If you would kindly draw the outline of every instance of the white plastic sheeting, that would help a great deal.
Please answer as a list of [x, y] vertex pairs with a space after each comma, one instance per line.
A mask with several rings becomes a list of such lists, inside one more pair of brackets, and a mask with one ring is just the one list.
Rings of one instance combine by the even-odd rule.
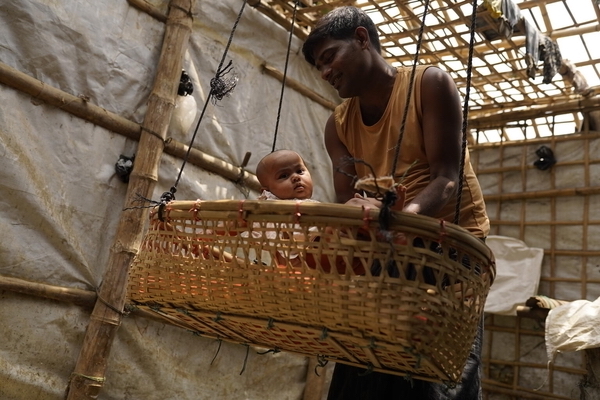
[[[4, 236], [0, 247], [0, 274], [54, 285], [94, 290], [101, 284], [116, 226], [125, 202], [126, 186], [112, 173], [120, 153], [131, 157], [136, 151], [137, 143], [42, 103], [13, 89], [0, 84], [0, 227]], [[0, 3], [0, 61], [65, 92], [88, 97], [90, 102], [138, 123], [143, 120], [163, 38], [164, 24], [131, 7], [126, 0], [66, 1], [40, 0], [8, 0]], [[246, 347], [224, 343], [215, 358], [219, 342], [192, 336], [184, 330], [140, 318], [125, 318], [115, 340], [101, 399], [301, 399], [306, 371], [306, 359], [289, 354], [259, 355], [251, 348], [246, 364]], [[262, 73], [260, 65], [265, 62], [283, 71], [289, 34], [252, 8], [246, 7], [225, 62], [232, 60], [239, 82], [232, 95], [215, 104], [209, 103], [194, 146], [211, 155], [239, 166], [247, 150], [253, 153], [247, 170], [253, 171], [258, 160], [271, 151], [281, 87], [280, 82]], [[62, 399], [77, 358], [90, 312], [75, 306], [0, 291], [0, 318], [3, 338], [0, 343], [0, 399]], [[307, 161], [315, 180], [315, 197], [323, 201], [333, 200], [329, 162], [322, 142], [322, 131], [330, 111], [288, 88], [285, 90], [277, 147], [297, 149]], [[194, 98], [202, 108], [210, 82], [222, 57], [232, 26], [243, 2], [235, 0], [214, 1], [198, 0], [192, 36], [184, 65], [195, 81]], [[178, 187], [177, 199], [243, 199], [243, 191], [229, 181], [187, 163]], [[302, 82], [335, 101], [335, 97], [299, 53], [300, 41], [294, 38], [287, 75]], [[174, 184], [182, 161], [166, 155], [162, 159], [154, 199]], [[167, 0], [152, 2], [167, 12]]]
[[542, 265], [543, 249], [528, 247], [524, 242], [517, 239], [503, 236], [491, 235], [486, 239], [486, 243], [494, 253], [496, 264], [496, 276], [487, 298], [484, 311], [488, 313], [507, 315], [516, 315], [517, 306], [525, 304], [526, 300], [537, 294]]

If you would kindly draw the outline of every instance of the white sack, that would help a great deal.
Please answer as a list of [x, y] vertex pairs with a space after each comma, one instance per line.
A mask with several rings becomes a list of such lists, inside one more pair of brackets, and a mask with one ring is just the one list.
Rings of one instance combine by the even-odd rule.
[[523, 305], [528, 298], [536, 295], [540, 278], [543, 253], [543, 249], [529, 247], [520, 240], [508, 237], [490, 235], [486, 240], [486, 244], [490, 247], [496, 259], [497, 274], [492, 286], [485, 305], [484, 311], [489, 313], [507, 315], [516, 315], [516, 306]]
[[577, 300], [557, 307], [550, 310], [545, 322], [546, 336], [546, 346], [548, 359], [551, 363], [558, 352], [567, 351], [576, 351], [591, 348], [600, 347], [600, 297], [592, 302], [585, 300]]

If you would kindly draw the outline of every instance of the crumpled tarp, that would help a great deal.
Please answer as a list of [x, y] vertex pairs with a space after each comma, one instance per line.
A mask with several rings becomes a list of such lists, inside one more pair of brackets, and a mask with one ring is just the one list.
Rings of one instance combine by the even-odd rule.
[[550, 362], [553, 362], [558, 352], [585, 350], [584, 349], [600, 347], [600, 297], [593, 301], [583, 300], [573, 301], [559, 306], [550, 310], [545, 322], [545, 335], [547, 355]]

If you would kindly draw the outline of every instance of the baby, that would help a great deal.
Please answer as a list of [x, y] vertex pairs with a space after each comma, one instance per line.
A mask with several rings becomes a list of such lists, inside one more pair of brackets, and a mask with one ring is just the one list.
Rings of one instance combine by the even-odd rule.
[[[302, 158], [297, 152], [290, 150], [279, 150], [269, 154], [259, 161], [256, 172], [257, 177], [263, 191], [258, 200], [293, 200], [318, 202], [312, 199], [313, 189], [312, 177]], [[344, 274], [346, 267], [344, 259], [340, 256], [331, 261], [327, 256], [322, 256], [318, 263], [312, 254], [307, 253], [305, 263], [311, 268], [315, 268], [319, 263], [325, 272], [329, 272], [332, 266], [336, 268], [338, 272]], [[279, 265], [285, 265], [287, 261], [293, 266], [299, 266], [301, 262], [298, 252], [278, 250], [275, 255]], [[299, 242], [305, 241], [314, 242], [321, 240], [321, 234], [315, 226], [308, 229], [308, 237], [294, 229], [294, 239]], [[351, 266], [355, 273], [363, 274], [364, 270], [360, 264], [360, 260], [354, 259]], [[368, 205], [368, 201], [360, 202], [363, 197], [359, 196], [347, 203], [355, 206]], [[267, 237], [273, 239], [276, 235], [274, 231], [266, 233]], [[256, 236], [257, 232], [252, 234]]]
[[263, 191], [259, 199], [278, 200], [311, 200], [313, 192], [313, 183], [311, 175], [300, 155], [294, 151], [290, 150], [279, 150], [271, 153], [261, 159], [257, 166], [256, 174]]

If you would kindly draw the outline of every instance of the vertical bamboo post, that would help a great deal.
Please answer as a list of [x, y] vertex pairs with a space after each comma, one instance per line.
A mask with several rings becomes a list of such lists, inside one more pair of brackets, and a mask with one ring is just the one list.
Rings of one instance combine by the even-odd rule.
[[[148, 216], [146, 209], [122, 211], [120, 220], [101, 287], [86, 332], [80, 353], [68, 387], [67, 400], [96, 399], [104, 384], [106, 370], [112, 344], [122, 320], [122, 311], [125, 303], [128, 269], [141, 243], [145, 223]], [[126, 202], [138, 194], [151, 199], [158, 177], [158, 167], [174, 105], [182, 66], [183, 57], [192, 29], [192, 11], [196, 0], [171, 0], [162, 47], [153, 88], [148, 101], [148, 107], [142, 127], [142, 131], [135, 162], [127, 192]]]
[[314, 372], [319, 365], [317, 357], [309, 357], [307, 368], [307, 376], [302, 400], [321, 400], [323, 396], [323, 392], [325, 384], [325, 378], [326, 370], [325, 368], [321, 368], [323, 375], [318, 375]]

